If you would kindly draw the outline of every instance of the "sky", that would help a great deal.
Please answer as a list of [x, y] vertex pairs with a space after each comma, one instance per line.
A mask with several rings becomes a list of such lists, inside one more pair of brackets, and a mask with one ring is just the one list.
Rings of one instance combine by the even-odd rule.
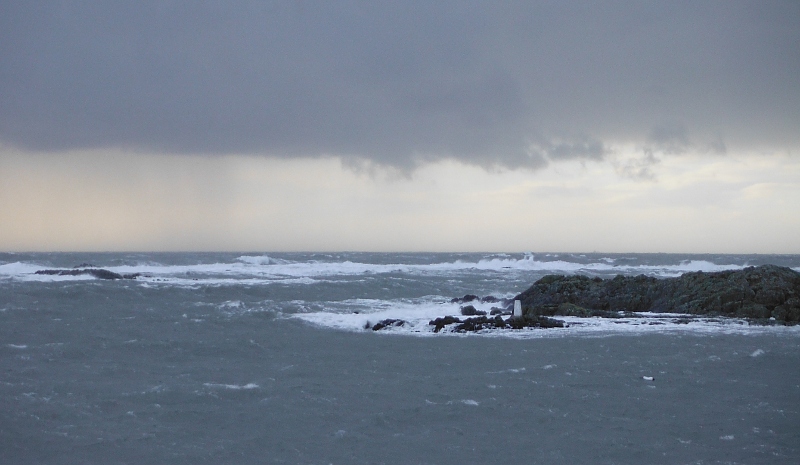
[[0, 251], [483, 251], [746, 253], [800, 253], [800, 1], [575, 1], [475, 2], [471, 1], [317, 2], [295, 0], [245, 2], [150, 1], [0, 2]]

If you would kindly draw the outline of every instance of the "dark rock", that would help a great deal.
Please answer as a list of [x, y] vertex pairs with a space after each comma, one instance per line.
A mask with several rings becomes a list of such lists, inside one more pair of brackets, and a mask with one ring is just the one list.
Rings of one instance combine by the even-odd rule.
[[96, 278], [109, 280], [128, 279], [134, 279], [141, 275], [138, 273], [124, 275], [107, 270], [98, 268], [90, 268], [88, 269], [49, 269], [36, 271], [35, 274], [44, 275], [74, 276], [85, 275], [90, 275]]
[[513, 317], [506, 320], [506, 324], [513, 329], [520, 329], [528, 327], [533, 328], [563, 328], [565, 325], [563, 321], [539, 315], [526, 314], [521, 317]]
[[102, 279], [113, 280], [120, 279], [124, 279], [123, 275], [103, 269], [87, 269], [88, 273], [89, 274], [97, 278]]
[[406, 322], [400, 319], [385, 319], [372, 326], [372, 330], [375, 331], [381, 330], [390, 327], [403, 326]]
[[545, 276], [515, 298], [521, 300], [524, 314], [547, 316], [557, 315], [618, 317], [618, 312], [671, 312], [701, 315], [718, 315], [757, 319], [772, 317], [784, 323], [794, 323], [800, 321], [800, 273], [789, 268], [772, 265], [756, 266], [741, 270], [706, 273], [700, 272], [686, 273], [679, 277], [659, 279], [642, 275], [633, 277], [620, 276], [606, 280], [578, 275], [573, 276], [553, 275]]
[[486, 296], [481, 298], [480, 301], [483, 303], [497, 303], [501, 301], [499, 298], [495, 297], [490, 295], [491, 296]]
[[461, 315], [468, 316], [473, 316], [486, 315], [486, 312], [477, 310], [474, 306], [470, 305], [466, 305], [468, 306], [461, 307], [460, 312], [461, 310]]
[[503, 309], [496, 307], [492, 307], [490, 310], [490, 315], [494, 316], [495, 315], [507, 314], [511, 312], [508, 312]]
[[465, 320], [454, 328], [454, 332], [470, 332], [479, 331], [484, 329], [505, 328], [506, 326], [505, 321], [499, 316], [493, 318], [489, 318], [484, 315], [476, 318], [470, 318]]
[[429, 322], [430, 325], [435, 326], [434, 331], [438, 333], [446, 326], [452, 324], [456, 324], [451, 331], [460, 333], [469, 332], [474, 332], [489, 329], [504, 329], [508, 328], [512, 329], [533, 328], [553, 328], [564, 327], [563, 321], [541, 316], [529, 315], [521, 317], [504, 319], [499, 315], [491, 318], [484, 315], [463, 320], [450, 316], [435, 319]]
[[447, 325], [455, 323], [461, 323], [461, 319], [451, 316], [446, 316], [444, 317], [436, 318], [435, 320], [431, 320], [428, 324], [435, 327], [433, 332], [437, 333]]
[[467, 303], [478, 299], [480, 298], [476, 295], [468, 294], [463, 297], [459, 298], [455, 298], [451, 299], [450, 303]]

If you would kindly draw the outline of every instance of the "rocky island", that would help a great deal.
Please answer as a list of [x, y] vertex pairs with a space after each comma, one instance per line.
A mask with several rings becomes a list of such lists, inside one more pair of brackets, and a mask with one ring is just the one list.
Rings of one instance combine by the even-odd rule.
[[609, 316], [609, 312], [662, 312], [702, 315], [724, 316], [754, 319], [768, 319], [773, 318], [777, 321], [792, 324], [800, 321], [800, 273], [789, 268], [772, 265], [763, 265], [732, 271], [706, 272], [689, 272], [674, 278], [655, 278], [642, 275], [633, 277], [618, 276], [607, 280], [579, 275], [568, 276], [556, 275], [545, 276], [514, 298], [521, 301], [524, 314], [546, 316]]
[[[771, 265], [763, 265], [739, 270], [712, 272], [689, 272], [674, 278], [657, 278], [643, 275], [635, 276], [618, 275], [611, 279], [578, 275], [546, 275], [513, 299], [503, 300], [490, 296], [481, 298], [473, 294], [453, 299], [453, 303], [468, 303], [479, 299], [484, 302], [500, 302], [501, 307], [494, 307], [488, 316], [471, 305], [461, 306], [461, 315], [469, 318], [446, 316], [429, 321], [437, 333], [446, 327], [452, 332], [468, 332], [486, 329], [555, 328], [564, 326], [564, 322], [551, 317], [559, 316], [616, 318], [642, 312], [683, 314], [697, 316], [730, 317], [746, 319], [754, 323], [794, 325], [800, 322], [800, 274], [790, 268]], [[372, 326], [374, 331], [404, 324], [402, 320], [387, 320]], [[521, 302], [522, 316], [510, 316], [514, 299]]]

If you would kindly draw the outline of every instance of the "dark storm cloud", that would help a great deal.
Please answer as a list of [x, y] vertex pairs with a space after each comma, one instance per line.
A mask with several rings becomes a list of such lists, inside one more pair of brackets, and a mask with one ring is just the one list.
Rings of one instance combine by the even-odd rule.
[[798, 147], [800, 132], [800, 2], [529, 2], [497, 4], [493, 2], [89, 2], [3, 2], [0, 6], [0, 142], [35, 150], [113, 147], [180, 153], [221, 153], [252, 152], [283, 156], [330, 154], [360, 157], [375, 163], [406, 167], [447, 156], [483, 166], [541, 167], [549, 160], [604, 158], [609, 143], [627, 141], [655, 146], [664, 152], [684, 152], [694, 147]]

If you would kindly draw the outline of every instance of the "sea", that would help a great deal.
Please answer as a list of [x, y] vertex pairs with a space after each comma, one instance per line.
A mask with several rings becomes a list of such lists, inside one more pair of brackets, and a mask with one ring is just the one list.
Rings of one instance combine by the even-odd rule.
[[[462, 304], [452, 299], [471, 294], [484, 298], [472, 302], [480, 310], [491, 310], [495, 299], [510, 299], [547, 274], [580, 274], [609, 278], [619, 274], [674, 277], [690, 271], [734, 270], [769, 263], [800, 270], [800, 255], [749, 255], [500, 253], [0, 253], [0, 464], [767, 464], [800, 464], [800, 326], [760, 325], [737, 319], [697, 318], [688, 322], [679, 315], [637, 314], [614, 318], [566, 318], [565, 328], [434, 332], [429, 320], [459, 313]], [[106, 280], [87, 275], [68, 276], [36, 274], [40, 270], [100, 268], [121, 274], [139, 274], [135, 279]], [[402, 321], [377, 332], [371, 327], [387, 319]]]

